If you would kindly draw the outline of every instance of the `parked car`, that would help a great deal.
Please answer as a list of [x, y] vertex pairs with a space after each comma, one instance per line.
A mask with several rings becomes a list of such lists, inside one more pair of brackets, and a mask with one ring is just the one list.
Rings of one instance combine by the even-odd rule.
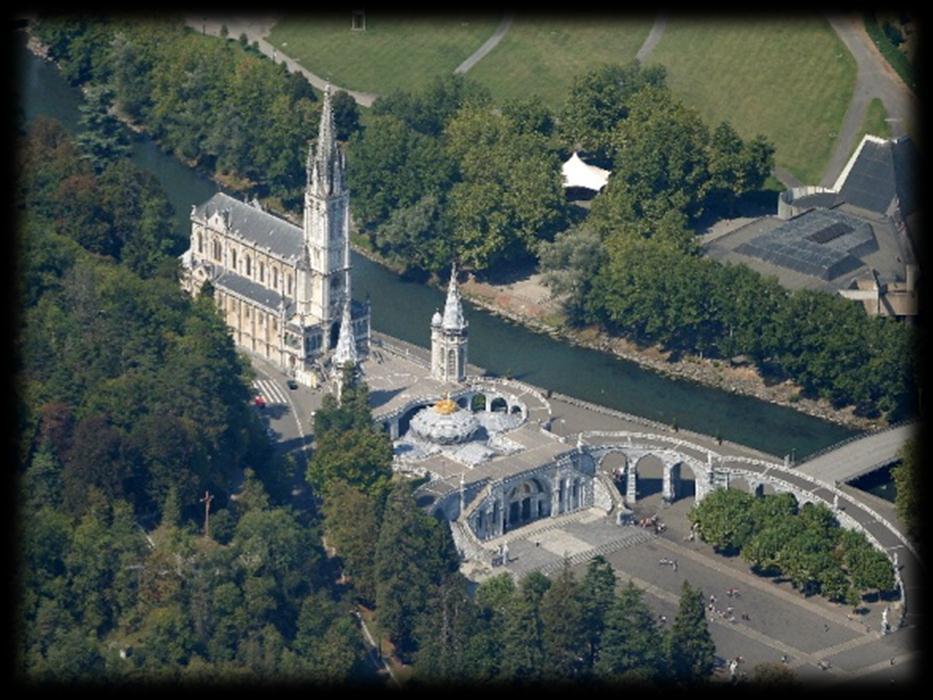
[[292, 390], [296, 390], [299, 386], [297, 381], [291, 378], [287, 380], [287, 385], [288, 389]]
[[257, 395], [254, 399], [253, 402], [256, 407], [260, 409], [264, 408], [266, 405], [266, 401], [261, 395]]

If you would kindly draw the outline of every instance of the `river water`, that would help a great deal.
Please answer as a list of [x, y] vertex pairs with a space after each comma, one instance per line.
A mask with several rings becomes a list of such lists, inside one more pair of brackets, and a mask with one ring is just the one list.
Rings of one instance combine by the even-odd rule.
[[[508, 375], [535, 385], [668, 424], [675, 420], [680, 427], [738, 442], [780, 457], [794, 452], [798, 461], [808, 454], [855, 434], [850, 429], [750, 397], [740, 396], [684, 380], [671, 379], [606, 353], [577, 347], [531, 331], [466, 303], [464, 311], [470, 324], [470, 361], [496, 374]], [[443, 305], [444, 295], [438, 290], [399, 278], [396, 274], [355, 253], [353, 257], [353, 296], [360, 299], [371, 297], [374, 329], [424, 347], [429, 345], [429, 322], [434, 311]], [[68, 130], [77, 131], [81, 91], [67, 84], [54, 65], [36, 57], [25, 48], [25, 33], [16, 31], [19, 117], [27, 122], [40, 115], [57, 118]], [[212, 180], [167, 154], [148, 138], [133, 136], [133, 161], [158, 177], [174, 207], [176, 227], [187, 233], [191, 206], [204, 201], [220, 188]]]

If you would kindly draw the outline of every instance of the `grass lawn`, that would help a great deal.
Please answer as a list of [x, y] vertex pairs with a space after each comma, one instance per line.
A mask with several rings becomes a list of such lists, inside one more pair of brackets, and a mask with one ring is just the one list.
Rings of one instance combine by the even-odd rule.
[[845, 112], [853, 93], [856, 71], [855, 61], [823, 17], [781, 19], [766, 17], [744, 20], [706, 20], [671, 17], [665, 32], [647, 63], [660, 62], [668, 68], [668, 84], [688, 105], [698, 109], [711, 128], [727, 119], [745, 139], [761, 133], [775, 144], [775, 163], [784, 167], [805, 183], [818, 183], [828, 161]]
[[888, 115], [880, 99], [878, 98], [873, 98], [867, 107], [865, 116], [852, 149], [853, 154], [864, 135], [868, 134], [882, 138], [889, 138], [893, 135], [890, 125], [886, 120]]
[[559, 17], [535, 16], [528, 17], [517, 14], [510, 29], [494, 49], [468, 72], [467, 76], [489, 88], [497, 102], [513, 97], [540, 96], [552, 109], [561, 107], [574, 77], [603, 63], [625, 63], [632, 60], [649, 33], [655, 18], [649, 15], [642, 16], [601, 18], [597, 15]]
[[341, 87], [386, 95], [395, 89], [416, 90], [436, 77], [449, 74], [492, 35], [502, 18], [495, 15], [445, 15], [434, 17], [426, 15], [405, 16], [401, 15], [381, 16], [377, 13], [366, 12], [366, 31], [350, 31], [351, 13], [347, 11], [341, 14], [286, 17], [274, 27], [267, 40], [309, 70]]

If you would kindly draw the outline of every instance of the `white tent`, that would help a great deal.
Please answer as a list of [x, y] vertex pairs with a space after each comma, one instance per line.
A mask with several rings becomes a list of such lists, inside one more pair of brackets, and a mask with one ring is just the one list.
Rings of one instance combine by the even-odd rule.
[[592, 165], [588, 165], [580, 159], [575, 151], [572, 156], [562, 165], [563, 184], [565, 188], [574, 187], [580, 187], [596, 191], [601, 190], [607, 183], [610, 171]]

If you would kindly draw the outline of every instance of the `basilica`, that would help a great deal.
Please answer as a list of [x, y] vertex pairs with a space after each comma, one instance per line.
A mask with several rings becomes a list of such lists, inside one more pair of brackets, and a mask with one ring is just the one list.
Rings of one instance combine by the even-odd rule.
[[325, 89], [317, 144], [309, 145], [302, 228], [265, 211], [256, 203], [248, 204], [220, 192], [191, 210], [191, 246], [182, 256], [182, 285], [195, 296], [210, 283], [215, 300], [233, 334], [237, 346], [272, 362], [302, 385], [318, 387], [335, 374], [334, 368], [343, 362], [367, 355], [370, 341], [370, 304], [352, 301], [349, 229], [349, 192], [347, 187], [345, 158], [336, 141], [330, 86]]

